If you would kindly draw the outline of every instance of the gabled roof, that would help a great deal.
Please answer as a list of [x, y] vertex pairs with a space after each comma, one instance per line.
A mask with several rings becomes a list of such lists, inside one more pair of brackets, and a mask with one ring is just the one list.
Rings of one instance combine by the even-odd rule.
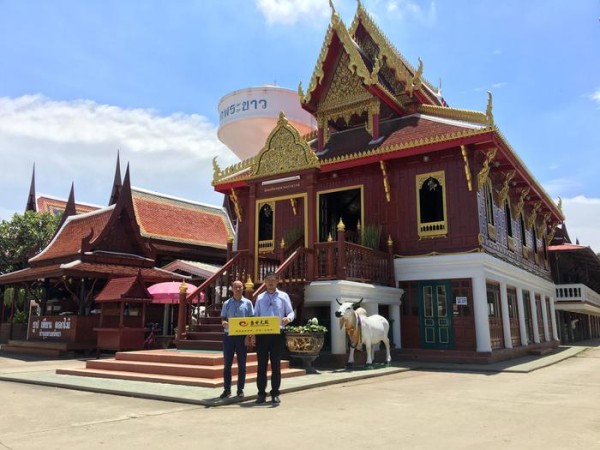
[[142, 236], [154, 240], [177, 242], [223, 249], [227, 247], [227, 240], [232, 237], [234, 233], [232, 225], [224, 209], [220, 207], [194, 202], [132, 187], [132, 198], [136, 216]]
[[[385, 59], [391, 70], [395, 72], [396, 78], [406, 84], [410, 90], [412, 84], [416, 94], [419, 98], [420, 103], [426, 104], [446, 106], [446, 103], [435, 88], [422, 76], [422, 61], [416, 70], [394, 46], [372, 19], [367, 11], [359, 0], [357, 10], [349, 30], [349, 32], [357, 43], [366, 37], [372, 40], [378, 50], [378, 60]], [[365, 36], [361, 39], [361, 35]]]
[[136, 275], [140, 269], [144, 280], [151, 282], [158, 282], [176, 280], [182, 279], [187, 277], [181, 274], [154, 267], [145, 267], [141, 268], [130, 265], [106, 264], [87, 262], [83, 262], [79, 260], [75, 260], [67, 263], [58, 263], [26, 268], [21, 270], [5, 274], [0, 276], [0, 285], [11, 284], [30, 281], [45, 278], [59, 278], [63, 277], [86, 278], [100, 278], [102, 279], [115, 277], [132, 276]]
[[114, 205], [109, 207], [97, 210], [92, 212], [68, 217], [62, 226], [57, 232], [52, 240], [44, 250], [29, 260], [29, 264], [36, 264], [44, 261], [57, 260], [65, 260], [79, 255], [82, 250], [82, 243], [85, 238], [97, 238], [108, 222], [115, 208]]
[[150, 302], [152, 297], [145, 285], [140, 272], [135, 277], [129, 277], [115, 278], [111, 279], [97, 296], [96, 295], [95, 301], [99, 302], [120, 301], [145, 301]]
[[405, 101], [410, 101], [413, 96], [417, 103], [442, 106], [446, 104], [433, 87], [422, 78], [422, 61], [416, 70], [409, 64], [382, 33], [359, 2], [358, 8], [352, 26], [348, 30], [333, 7], [331, 20], [305, 96], [300, 85], [299, 92], [303, 107], [310, 112], [316, 112], [318, 103], [323, 100], [323, 95], [332, 76], [341, 51], [349, 57], [348, 68], [359, 78], [366, 90], [400, 114], [406, 109]]

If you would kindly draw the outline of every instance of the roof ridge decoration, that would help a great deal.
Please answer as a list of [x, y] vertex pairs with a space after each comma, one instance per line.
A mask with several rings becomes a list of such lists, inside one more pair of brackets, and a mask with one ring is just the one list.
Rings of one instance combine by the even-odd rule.
[[396, 76], [401, 75], [398, 80], [404, 83], [411, 98], [415, 90], [422, 90], [423, 84], [427, 87], [435, 97], [437, 91], [430, 82], [422, 76], [423, 70], [423, 63], [419, 57], [419, 65], [416, 70], [396, 48], [376, 24], [368, 12], [359, 0], [356, 12], [348, 31], [352, 36], [356, 36], [359, 25], [362, 25], [379, 48], [379, 53], [378, 58], [387, 60], [386, 64], [396, 72]]
[[365, 85], [370, 85], [374, 84], [372, 78], [371, 73], [365, 64], [359, 51], [359, 47], [353, 39], [341, 18], [340, 18], [331, 1], [329, 2], [332, 9], [331, 21], [324, 39], [322, 47], [305, 96], [300, 83], [298, 91], [302, 104], [308, 104], [311, 100], [312, 95], [315, 90], [323, 81], [325, 74], [323, 68], [324, 63], [331, 45], [335, 33], [350, 59], [348, 67], [352, 73], [358, 75], [363, 81]]
[[294, 126], [289, 123], [283, 112], [280, 112], [277, 125], [270, 134], [263, 148], [254, 159], [251, 170], [250, 178], [262, 177], [311, 168], [318, 168], [320, 165], [318, 158], [315, 153], [301, 136]]
[[[438, 117], [463, 121], [481, 124], [489, 126], [493, 126], [493, 116], [491, 123], [487, 115], [479, 111], [454, 108], [442, 106], [428, 105], [421, 105], [417, 108], [417, 112]], [[491, 115], [491, 108], [490, 113]]]

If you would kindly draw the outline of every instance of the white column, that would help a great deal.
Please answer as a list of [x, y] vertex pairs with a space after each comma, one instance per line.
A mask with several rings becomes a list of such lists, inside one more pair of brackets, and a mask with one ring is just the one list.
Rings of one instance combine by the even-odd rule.
[[512, 337], [511, 333], [509, 312], [508, 307], [507, 286], [505, 282], [500, 282], [500, 300], [502, 323], [503, 327], [504, 343], [505, 348], [512, 348]]
[[517, 286], [517, 305], [518, 309], [519, 323], [521, 338], [521, 342], [522, 346], [527, 346], [528, 343], [527, 338], [527, 326], [525, 320], [525, 312], [523, 302], [523, 296], [521, 287]]
[[489, 325], [487, 299], [486, 281], [482, 273], [481, 275], [472, 279], [473, 287], [473, 305], [476, 340], [476, 347], [478, 352], [492, 352]]
[[548, 342], [550, 339], [549, 329], [548, 325], [547, 314], [546, 300], [544, 296], [541, 302], [542, 310], [542, 316], [544, 332], [545, 341]]
[[339, 318], [334, 315], [337, 310], [339, 305], [334, 300], [330, 304], [330, 322], [331, 324], [330, 328], [331, 336], [331, 348], [332, 354], [346, 354], [346, 337], [344, 329], [340, 329], [339, 322]]
[[376, 303], [371, 302], [369, 303], [363, 303], [361, 306], [367, 311], [367, 315], [369, 316], [377, 314], [379, 314], [379, 305]]
[[394, 348], [398, 349], [402, 348], [401, 343], [401, 327], [400, 323], [401, 319], [400, 312], [400, 305], [390, 305], [389, 309], [390, 313], [390, 316], [393, 321], [392, 326], [392, 333], [394, 344]]
[[531, 317], [533, 332], [533, 343], [540, 343], [539, 328], [538, 321], [538, 317], [535, 299], [535, 292], [532, 290], [530, 290], [530, 304], [532, 317]]

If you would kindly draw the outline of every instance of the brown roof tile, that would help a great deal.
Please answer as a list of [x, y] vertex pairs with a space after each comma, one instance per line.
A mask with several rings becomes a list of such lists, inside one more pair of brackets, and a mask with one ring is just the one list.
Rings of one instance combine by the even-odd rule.
[[163, 240], [220, 248], [226, 248], [227, 239], [234, 234], [225, 211], [221, 208], [191, 202], [136, 189], [132, 189], [133, 200], [136, 216], [143, 236]]
[[82, 239], [87, 236], [93, 231], [93, 236], [97, 237], [104, 228], [112, 213], [114, 205], [100, 210], [84, 214], [69, 217], [63, 225], [49, 245], [39, 254], [31, 258], [29, 263], [36, 262], [76, 255], [80, 252]]

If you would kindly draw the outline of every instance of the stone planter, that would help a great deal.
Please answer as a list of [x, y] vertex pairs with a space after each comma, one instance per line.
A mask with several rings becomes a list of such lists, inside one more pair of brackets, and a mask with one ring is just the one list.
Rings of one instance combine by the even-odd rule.
[[285, 335], [286, 345], [290, 353], [290, 356], [301, 360], [306, 373], [313, 374], [318, 373], [312, 366], [312, 362], [318, 357], [324, 342], [324, 333], [300, 333], [286, 332]]

